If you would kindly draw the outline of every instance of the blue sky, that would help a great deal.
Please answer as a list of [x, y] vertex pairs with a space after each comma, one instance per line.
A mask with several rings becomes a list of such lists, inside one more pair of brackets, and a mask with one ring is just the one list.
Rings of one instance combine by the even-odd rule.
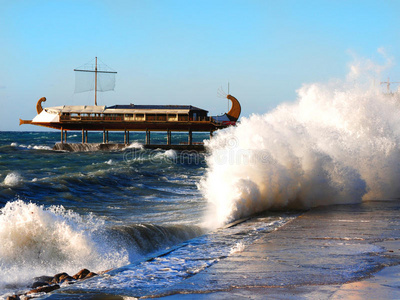
[[376, 49], [381, 48], [394, 60], [394, 67], [382, 74], [383, 80], [389, 75], [393, 80], [400, 81], [398, 61], [400, 46], [400, 1], [234, 1], [189, 1], [118, 1], [34, 1], [0, 1], [0, 130], [39, 130], [32, 126], [18, 126], [18, 119], [32, 119], [36, 114], [35, 106], [38, 99], [44, 96], [48, 99], [44, 106], [93, 104], [93, 93], [74, 94], [74, 69], [92, 60], [96, 57], [118, 72], [115, 91], [99, 94], [99, 105], [128, 104], [190, 104], [209, 110], [212, 116], [227, 111], [227, 101], [216, 96], [220, 85], [226, 90], [230, 81], [230, 92], [242, 103], [242, 116], [269, 111], [282, 102], [295, 101], [296, 91], [304, 83], [328, 81], [333, 78], [345, 78], [354, 55], [378, 61], [382, 60]]

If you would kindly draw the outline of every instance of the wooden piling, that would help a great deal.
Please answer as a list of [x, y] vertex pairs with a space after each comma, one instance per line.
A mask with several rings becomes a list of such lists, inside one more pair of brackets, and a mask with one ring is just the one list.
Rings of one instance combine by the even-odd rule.
[[171, 130], [168, 129], [167, 134], [167, 145], [171, 145]]
[[192, 130], [189, 130], [188, 137], [188, 144], [191, 145], [192, 145]]

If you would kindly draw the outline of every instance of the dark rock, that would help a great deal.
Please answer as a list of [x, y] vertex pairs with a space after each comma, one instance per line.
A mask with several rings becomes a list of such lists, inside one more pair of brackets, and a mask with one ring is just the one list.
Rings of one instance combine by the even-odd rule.
[[12, 295], [14, 296], [9, 296], [5, 299], [8, 300], [20, 300], [20, 297], [17, 295]]
[[33, 279], [35, 283], [36, 282], [44, 282], [49, 283], [55, 278], [52, 276], [39, 276], [41, 277], [36, 277]]
[[60, 281], [60, 277], [65, 276], [63, 277], [68, 276], [69, 276], [68, 274], [64, 272], [65, 273], [59, 273], [55, 275], [53, 281], [52, 279], [52, 283], [59, 283]]
[[69, 275], [65, 273], [66, 274], [62, 274], [62, 275], [58, 277], [58, 281], [61, 282], [66, 279], [70, 277]]
[[87, 275], [84, 279], [88, 279], [92, 277], [99, 275], [93, 272], [91, 272], [88, 274]]
[[49, 285], [49, 283], [40, 281], [37, 281], [33, 283], [31, 287], [32, 288], [34, 289], [38, 287]]
[[73, 277], [69, 276], [66, 276], [64, 275], [59, 278], [59, 282], [60, 284], [65, 283], [70, 283], [75, 282], [75, 279]]
[[90, 272], [90, 271], [86, 269], [82, 269], [82, 270], [78, 272], [78, 273], [73, 276], [74, 279], [84, 279]]
[[46, 286], [41, 287], [34, 289], [30, 290], [32, 291], [27, 292], [27, 295], [37, 293], [48, 293], [55, 290], [60, 288], [60, 287], [57, 283], [56, 285]]

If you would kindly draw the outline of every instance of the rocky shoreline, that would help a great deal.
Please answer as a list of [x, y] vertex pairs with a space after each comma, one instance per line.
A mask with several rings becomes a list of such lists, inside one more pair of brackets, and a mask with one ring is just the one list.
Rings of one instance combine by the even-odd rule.
[[[53, 276], [45, 276], [35, 277], [32, 285], [30, 290], [24, 293], [12, 295], [7, 297], [7, 300], [26, 300], [42, 296], [45, 294], [53, 291], [59, 289], [62, 284], [73, 284], [79, 281], [85, 280], [93, 277], [99, 275], [99, 274], [92, 272], [87, 269], [83, 269], [71, 277], [68, 273], [59, 273]], [[102, 274], [106, 272], [105, 270]]]

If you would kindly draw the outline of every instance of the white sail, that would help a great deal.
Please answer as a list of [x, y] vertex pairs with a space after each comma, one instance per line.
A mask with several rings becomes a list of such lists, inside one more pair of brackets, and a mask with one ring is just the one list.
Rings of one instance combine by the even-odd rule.
[[[104, 64], [97, 64], [97, 58], [95, 63], [91, 62], [84, 65], [76, 69], [74, 69], [75, 73], [75, 93], [78, 93], [90, 91], [94, 91], [96, 85], [96, 91], [102, 92], [114, 90], [115, 88], [115, 78], [116, 72]], [[97, 86], [96, 83], [96, 76], [97, 78]]]
[[[75, 93], [79, 93], [83, 92], [92, 91], [95, 89], [95, 71], [91, 72], [75, 71]], [[97, 91], [101, 92], [110, 91], [115, 89], [115, 73], [105, 73], [97, 72]]]

